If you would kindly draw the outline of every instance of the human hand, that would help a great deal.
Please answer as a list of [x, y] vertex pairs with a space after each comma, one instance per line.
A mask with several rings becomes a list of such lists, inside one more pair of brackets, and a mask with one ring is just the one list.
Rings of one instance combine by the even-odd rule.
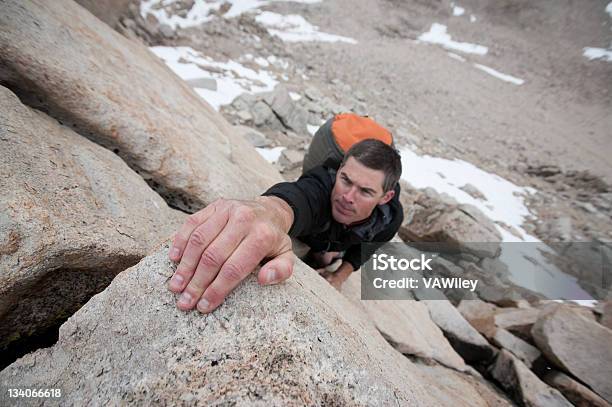
[[291, 240], [287, 234], [293, 220], [293, 211], [285, 201], [275, 197], [260, 197], [252, 201], [218, 200], [196, 213], [189, 216], [176, 235], [170, 251], [170, 259], [176, 262], [180, 262], [169, 284], [169, 289], [176, 293], [182, 293], [177, 303], [179, 309], [187, 311], [196, 307], [200, 312], [207, 313], [217, 308], [231, 291], [265, 259], [270, 259], [261, 267], [258, 277], [259, 284], [274, 284], [285, 280], [292, 274], [294, 261]]

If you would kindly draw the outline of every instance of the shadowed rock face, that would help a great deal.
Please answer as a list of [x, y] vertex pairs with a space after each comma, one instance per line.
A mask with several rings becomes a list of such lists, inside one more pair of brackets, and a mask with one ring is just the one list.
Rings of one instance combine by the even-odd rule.
[[279, 174], [244, 140], [239, 137], [228, 123], [145, 47], [122, 36], [72, 1], [30, 1], [12, 0], [3, 2], [0, 17], [0, 80], [30, 105], [37, 107], [72, 127], [80, 134], [116, 152], [174, 207], [193, 212], [220, 197], [249, 198], [260, 193], [272, 184], [282, 180]]
[[159, 241], [171, 234], [181, 223], [185, 215], [173, 210], [115, 155], [75, 133], [42, 113], [24, 106], [12, 92], [0, 86], [0, 148], [2, 155], [0, 162], [0, 298], [0, 347], [3, 351], [3, 364], [7, 344], [37, 335], [67, 318], [93, 295], [107, 286], [116, 274], [139, 261]]

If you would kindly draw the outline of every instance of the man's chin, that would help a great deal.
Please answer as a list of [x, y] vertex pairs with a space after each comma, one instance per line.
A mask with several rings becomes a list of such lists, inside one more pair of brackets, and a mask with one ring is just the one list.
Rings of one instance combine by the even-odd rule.
[[332, 214], [334, 218], [338, 223], [345, 224], [349, 224], [354, 221], [352, 221], [352, 217], [348, 215], [345, 215], [337, 209], [333, 207]]

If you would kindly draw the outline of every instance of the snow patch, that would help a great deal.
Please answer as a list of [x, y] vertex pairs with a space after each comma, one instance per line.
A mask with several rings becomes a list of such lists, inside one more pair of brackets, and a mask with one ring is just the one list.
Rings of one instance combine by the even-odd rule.
[[[218, 90], [199, 88], [194, 90], [213, 107], [217, 110], [223, 105], [231, 103], [235, 97], [245, 92], [254, 93], [272, 91], [278, 82], [273, 75], [264, 70], [255, 71], [235, 61], [219, 62], [205, 56], [189, 47], [174, 47], [156, 46], [149, 49], [160, 58], [180, 77], [185, 80], [200, 78], [211, 78], [216, 80]], [[212, 71], [206, 70], [209, 66]]]
[[266, 148], [262, 148], [256, 147], [257, 152], [268, 162], [273, 164], [277, 162], [282, 152], [285, 148], [286, 147], [280, 147]]
[[602, 59], [608, 62], [612, 62], [612, 50], [607, 50], [602, 48], [586, 47], [585, 46], [583, 55], [590, 60], [597, 59]]
[[215, 13], [219, 12], [223, 4], [227, 3], [231, 6], [223, 16], [225, 18], [230, 18], [237, 17], [244, 13], [253, 11], [274, 2], [278, 2], [282, 1], [295, 3], [312, 4], [321, 2], [321, 0], [195, 0], [193, 5], [184, 17], [175, 14], [169, 15], [164, 8], [177, 2], [179, 0], [145, 0], [141, 2], [140, 11], [141, 16], [146, 19], [147, 15], [151, 14], [158, 20], [160, 24], [166, 24], [175, 29], [179, 27], [182, 28], [194, 27], [205, 23], [215, 18]]
[[314, 136], [316, 132], [319, 128], [320, 126], [313, 125], [307, 124], [307, 129], [309, 133], [313, 136]]
[[460, 16], [464, 14], [465, 13], [465, 9], [461, 7], [457, 6], [454, 6], [453, 9], [453, 16]]
[[[524, 202], [524, 197], [536, 191], [531, 188], [520, 187], [494, 174], [488, 173], [468, 162], [456, 159], [452, 160], [426, 155], [420, 156], [409, 149], [405, 148], [400, 150], [402, 161], [402, 178], [417, 188], [431, 187], [441, 193], [446, 193], [453, 197], [459, 202], [471, 204], [479, 208], [486, 215], [494, 221], [499, 221], [515, 228], [523, 236], [521, 240], [499, 226], [497, 226], [505, 241], [540, 241], [534, 237], [529, 235], [521, 226], [530, 212]], [[461, 189], [468, 181], [483, 193], [486, 199], [485, 201], [474, 198]]]
[[310, 41], [333, 42], [344, 42], [352, 44], [357, 44], [356, 40], [352, 38], [331, 34], [318, 31], [318, 27], [309, 23], [301, 15], [283, 15], [273, 12], [263, 11], [256, 17], [256, 21], [265, 26], [270, 34], [278, 37], [287, 42], [305, 42]]
[[447, 26], [437, 23], [433, 23], [429, 32], [421, 34], [418, 38], [419, 41], [441, 45], [446, 48], [466, 53], [471, 53], [481, 55], [487, 54], [488, 48], [484, 46], [470, 43], [453, 41], [451, 35], [447, 34]]
[[504, 81], [512, 83], [516, 85], [522, 85], [524, 82], [524, 80], [510, 75], [504, 74], [492, 68], [479, 64], [474, 64], [475, 67], [495, 77]]

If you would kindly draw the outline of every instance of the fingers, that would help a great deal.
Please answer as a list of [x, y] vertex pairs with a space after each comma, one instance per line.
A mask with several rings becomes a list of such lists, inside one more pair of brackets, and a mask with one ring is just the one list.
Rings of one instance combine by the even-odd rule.
[[[170, 282], [169, 287], [172, 292], [181, 292], [190, 281], [199, 263], [204, 251], [209, 245], [220, 233], [224, 228], [228, 221], [229, 212], [228, 208], [220, 208], [212, 212], [211, 216], [207, 218], [205, 222], [201, 224], [192, 231], [181, 259], [176, 271]], [[220, 261], [226, 259], [218, 259]]]
[[190, 215], [174, 237], [172, 246], [169, 251], [169, 256], [171, 260], [176, 262], [180, 261], [184, 250], [188, 243], [189, 238], [194, 230], [198, 227], [214, 214], [219, 201], [215, 201], [210, 205], [194, 214]]
[[197, 305], [197, 309], [201, 312], [206, 313], [211, 311], [218, 307], [229, 293], [245, 278], [255, 269], [264, 257], [266, 253], [265, 248], [270, 243], [256, 239], [253, 235], [244, 240], [225, 263], [212, 283], [207, 287]]
[[[219, 272], [229, 267], [232, 273], [237, 277], [239, 273], [243, 273], [242, 264], [238, 265], [229, 261], [248, 232], [248, 219], [249, 215], [239, 213], [232, 216], [223, 230], [205, 249], [201, 254], [194, 273], [181, 295], [177, 304], [180, 309], [185, 310], [193, 309], [205, 290], [215, 278]], [[244, 271], [244, 274], [239, 281], [245, 277], [255, 266], [259, 260], [256, 261], [251, 269]], [[253, 257], [252, 253], [256, 251], [252, 249], [251, 253], [244, 253], [244, 251], [240, 251], [241, 255]], [[262, 257], [266, 253], [261, 253]]]
[[294, 254], [290, 249], [267, 262], [260, 270], [258, 277], [259, 284], [270, 285], [279, 283], [292, 276], [295, 259]]

